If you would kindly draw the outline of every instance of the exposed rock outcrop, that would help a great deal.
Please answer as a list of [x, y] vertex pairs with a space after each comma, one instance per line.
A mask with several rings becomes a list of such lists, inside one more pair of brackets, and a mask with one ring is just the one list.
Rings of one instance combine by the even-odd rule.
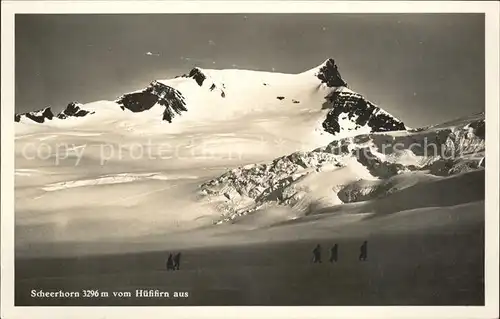
[[124, 95], [118, 100], [118, 104], [120, 104], [123, 110], [126, 108], [133, 112], [140, 112], [151, 109], [154, 105], [158, 104], [164, 106], [165, 108], [162, 119], [171, 123], [176, 113], [180, 115], [183, 112], [187, 111], [186, 104], [183, 96], [178, 90], [154, 80], [144, 91]]
[[[323, 128], [330, 134], [335, 135], [345, 130], [357, 130], [363, 127], [369, 127], [370, 132], [381, 132], [402, 130], [406, 129], [404, 123], [379, 108], [359, 94], [348, 90], [343, 90], [339, 91], [335, 91], [325, 97], [331, 109], [322, 124]], [[342, 121], [348, 120], [355, 125], [347, 128], [343, 127]]]
[[325, 83], [329, 87], [347, 87], [347, 84], [342, 78], [339, 71], [334, 59], [330, 58], [330, 59], [326, 60], [320, 68], [316, 76], [320, 79], [322, 83]]
[[203, 73], [199, 68], [193, 68], [188, 75], [188, 77], [190, 77], [194, 79], [200, 87], [201, 85], [202, 87], [204, 80], [205, 82], [206, 77]]
[[54, 115], [50, 107], [46, 107], [46, 108], [39, 110], [36, 111], [17, 114], [15, 116], [15, 120], [16, 122], [20, 122], [23, 117], [24, 117], [33, 121], [37, 123], [43, 123], [54, 118]]
[[57, 117], [61, 119], [65, 119], [69, 117], [83, 117], [89, 114], [93, 114], [95, 112], [91, 112], [87, 110], [82, 109], [82, 104], [76, 102], [72, 102], [67, 105], [67, 106], [62, 112], [57, 115]]

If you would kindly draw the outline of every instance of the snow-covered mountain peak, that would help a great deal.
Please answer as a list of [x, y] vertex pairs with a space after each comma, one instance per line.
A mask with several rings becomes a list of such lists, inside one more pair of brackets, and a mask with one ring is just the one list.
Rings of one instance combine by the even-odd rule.
[[[114, 101], [108, 101], [83, 104], [72, 102], [56, 117], [49, 109], [27, 114], [16, 115], [16, 122], [30, 123], [34, 122], [46, 125], [63, 125], [68, 118], [72, 118], [71, 125], [89, 124], [94, 126], [100, 123], [115, 123], [121, 128], [120, 121], [125, 121], [134, 127], [145, 126], [144, 130], [157, 124], [164, 128], [161, 121], [174, 122], [180, 128], [183, 122], [233, 121], [238, 118], [247, 119], [257, 116], [269, 119], [279, 117], [292, 123], [296, 122], [303, 126], [304, 132], [317, 132], [321, 135], [338, 138], [364, 133], [399, 130], [405, 130], [405, 126], [401, 121], [367, 100], [362, 95], [352, 91], [342, 77], [335, 60], [330, 58], [315, 68], [299, 74], [291, 74], [233, 69], [224, 70], [193, 68], [186, 74], [169, 79], [154, 80], [143, 89], [124, 94]], [[83, 116], [86, 121], [80, 121]]]
[[338, 68], [338, 67], [333, 58], [329, 58], [318, 66], [314, 68], [302, 73], [302, 74], [313, 75], [319, 79], [323, 83], [328, 87], [332, 88], [335, 87], [348, 87], [347, 82], [343, 80]]

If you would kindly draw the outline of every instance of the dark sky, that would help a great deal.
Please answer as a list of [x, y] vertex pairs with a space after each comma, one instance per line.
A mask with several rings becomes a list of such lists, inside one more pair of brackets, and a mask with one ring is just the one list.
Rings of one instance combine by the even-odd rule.
[[484, 14], [184, 14], [132, 15], [16, 15], [16, 113], [52, 106], [57, 112], [71, 101], [88, 102], [103, 99], [114, 99], [123, 93], [145, 87], [150, 81], [186, 73], [194, 66], [219, 69], [235, 68], [297, 73], [312, 68], [330, 57], [335, 59], [343, 77], [353, 89], [412, 126], [432, 124], [484, 110]]

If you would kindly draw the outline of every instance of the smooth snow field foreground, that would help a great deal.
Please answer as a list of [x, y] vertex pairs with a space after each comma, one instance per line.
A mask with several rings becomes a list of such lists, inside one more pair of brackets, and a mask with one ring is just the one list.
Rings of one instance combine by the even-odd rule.
[[[431, 208], [404, 212], [399, 216], [361, 222], [356, 226], [329, 228], [337, 221], [325, 219], [288, 229], [290, 238], [317, 227], [322, 231], [315, 240], [298, 240], [182, 250], [181, 270], [167, 272], [164, 267], [168, 251], [164, 251], [64, 258], [18, 259], [16, 263], [16, 284], [15, 295], [16, 305], [252, 305], [483, 305], [484, 294], [483, 209], [484, 201], [442, 209]], [[35, 288], [39, 291], [80, 291], [87, 289], [110, 293], [109, 297], [89, 298], [30, 298], [30, 291]], [[135, 297], [136, 290], [156, 290], [170, 293], [170, 298], [157, 297], [145, 298]], [[311, 263], [312, 250], [317, 243], [323, 246], [323, 261], [320, 265]], [[368, 259], [363, 262], [358, 261], [359, 247], [363, 240], [368, 240]], [[333, 243], [339, 243], [338, 261], [330, 264], [328, 251]], [[438, 226], [429, 228], [417, 222], [419, 213], [436, 222]], [[112, 292], [131, 292], [131, 298], [113, 297]], [[188, 293], [188, 298], [174, 297], [174, 292]], [[254, 235], [261, 236], [266, 232], [272, 240], [272, 229]], [[240, 236], [221, 236], [229, 242]], [[418, 230], [407, 232], [414, 221]], [[384, 229], [375, 234], [369, 230], [373, 227]], [[398, 226], [390, 226], [394, 219], [400, 219]]]

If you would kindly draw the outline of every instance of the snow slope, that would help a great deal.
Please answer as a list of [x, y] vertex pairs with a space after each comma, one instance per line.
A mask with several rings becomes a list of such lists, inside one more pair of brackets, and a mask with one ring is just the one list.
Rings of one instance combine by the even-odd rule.
[[[342, 210], [342, 203], [362, 202], [381, 199], [420, 184], [438, 182], [443, 177], [460, 175], [477, 170], [484, 180], [484, 162], [485, 150], [484, 127], [484, 115], [480, 114], [459, 121], [412, 132], [395, 132], [366, 134], [334, 141], [327, 146], [308, 152], [297, 152], [276, 159], [269, 163], [239, 167], [201, 185], [201, 192], [210, 202], [214, 202], [221, 211], [221, 217], [216, 223], [232, 221], [237, 223], [241, 217], [247, 216], [262, 208], [286, 205], [293, 208], [285, 219], [296, 219], [325, 207], [340, 205], [338, 210]], [[484, 185], [477, 185], [472, 193], [481, 195], [476, 200], [484, 198]]]
[[[411, 203], [419, 202], [420, 185], [448, 180], [459, 185], [467, 181], [466, 174], [484, 174], [484, 115], [454, 121], [445, 125], [406, 131], [403, 123], [347, 87], [332, 59], [299, 75], [241, 70], [209, 70], [196, 68], [177, 78], [152, 81], [146, 88], [125, 94], [113, 101], [99, 101], [83, 104], [72, 102], [57, 116], [46, 110], [16, 115], [15, 169], [16, 247], [26, 255], [49, 254], [58, 247], [73, 245], [68, 252], [99, 253], [105, 242], [117, 250], [150, 249], [166, 242], [181, 245], [199, 245], [222, 244], [218, 232], [234, 233], [243, 229], [260, 230], [290, 222], [307, 222], [322, 212], [354, 212], [348, 223], [357, 221], [373, 213], [373, 203], [408, 189], [416, 189]], [[414, 143], [421, 146], [430, 138], [444, 154], [429, 155], [418, 149], [409, 148]], [[450, 201], [443, 201], [444, 206], [463, 203], [456, 194], [449, 194]], [[476, 186], [470, 199], [482, 200], [481, 189]], [[261, 240], [271, 240], [274, 230], [267, 236], [257, 236]], [[457, 155], [452, 159], [446, 158], [447, 153]], [[37, 251], [37, 245], [44, 245], [45, 249]], [[141, 248], [128, 244], [139, 243]]]

